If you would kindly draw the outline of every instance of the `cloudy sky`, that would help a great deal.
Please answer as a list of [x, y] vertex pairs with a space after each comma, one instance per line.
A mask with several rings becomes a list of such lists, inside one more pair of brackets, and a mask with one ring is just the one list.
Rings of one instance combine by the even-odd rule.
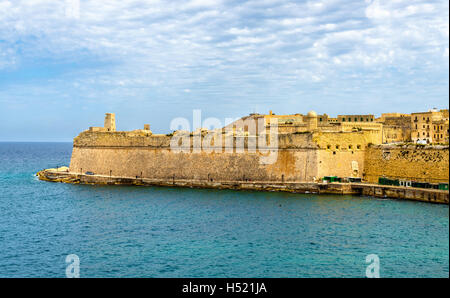
[[311, 109], [331, 115], [355, 113], [411, 112], [448, 107], [449, 87], [449, 1], [383, 0], [331, 0], [309, 1], [265, 0], [242, 1], [210, 0], [119, 0], [115, 1], [61, 0], [0, 0], [0, 140], [46, 140], [69, 141], [81, 131], [91, 126], [102, 126], [105, 112], [116, 112], [118, 129], [125, 130], [139, 128], [150, 122], [153, 132], [169, 132], [169, 122], [176, 117], [192, 118], [192, 109], [202, 109], [202, 117], [239, 117], [253, 112], [266, 113], [271, 109], [276, 113], [306, 113]]

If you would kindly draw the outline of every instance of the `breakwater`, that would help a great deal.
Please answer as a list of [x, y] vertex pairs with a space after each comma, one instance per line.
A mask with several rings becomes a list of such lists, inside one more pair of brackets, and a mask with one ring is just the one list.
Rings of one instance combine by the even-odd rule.
[[143, 178], [138, 176], [132, 177], [123, 177], [103, 175], [93, 175], [74, 173], [64, 170], [52, 169], [50, 170], [43, 170], [37, 173], [39, 179], [46, 181], [78, 184], [128, 185], [151, 186], [159, 186], [220, 189], [244, 190], [267, 191], [276, 191], [298, 193], [334, 194], [351, 195], [361, 195], [374, 197], [400, 199], [445, 204], [449, 204], [449, 190], [426, 189], [409, 187], [381, 185], [365, 183], [334, 183], [300, 182], [258, 181], [220, 181], [185, 179], [163, 179]]

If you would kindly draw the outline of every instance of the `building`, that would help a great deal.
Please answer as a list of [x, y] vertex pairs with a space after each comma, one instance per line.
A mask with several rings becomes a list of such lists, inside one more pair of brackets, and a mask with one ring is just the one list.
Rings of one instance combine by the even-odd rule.
[[385, 144], [390, 143], [411, 142], [411, 114], [391, 113], [383, 113], [380, 118], [375, 119], [375, 121], [382, 124], [382, 143]]
[[448, 119], [444, 119], [433, 122], [432, 132], [433, 142], [434, 143], [449, 143], [449, 119], [447, 118]]
[[347, 122], [374, 122], [374, 115], [338, 115], [338, 122], [344, 123]]
[[270, 111], [268, 115], [264, 115], [266, 128], [270, 129], [270, 120], [276, 119], [276, 124], [278, 127], [278, 133], [282, 134], [299, 133], [303, 133], [311, 131], [330, 132], [344, 132], [367, 131], [375, 132], [375, 134], [379, 134], [379, 138], [376, 138], [375, 143], [381, 143], [382, 139], [381, 134], [383, 125], [374, 121], [374, 115], [340, 115], [336, 118], [332, 118], [325, 114], [318, 114], [312, 110], [306, 115], [301, 114], [287, 115], [277, 115]]
[[411, 113], [411, 140], [416, 143], [448, 143], [448, 126], [449, 114], [448, 109], [442, 110], [432, 109], [427, 112]]

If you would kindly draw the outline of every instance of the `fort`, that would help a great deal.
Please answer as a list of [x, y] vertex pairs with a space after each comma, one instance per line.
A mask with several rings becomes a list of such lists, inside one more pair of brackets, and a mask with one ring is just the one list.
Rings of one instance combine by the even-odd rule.
[[[430, 112], [431, 133], [423, 139], [417, 138], [415, 116], [403, 114], [384, 114], [379, 118], [369, 115], [340, 115], [336, 118], [330, 118], [327, 114], [319, 115], [312, 111], [307, 114], [284, 115], [276, 116], [271, 110], [268, 115], [251, 114], [222, 128], [213, 130], [199, 129], [191, 132], [178, 130], [168, 134], [153, 134], [148, 123], [141, 129], [130, 131], [116, 131], [115, 114], [106, 114], [104, 127], [91, 127], [74, 138], [70, 167], [40, 171], [38, 175], [41, 180], [75, 183], [152, 185], [301, 192], [356, 194], [443, 203], [448, 203], [449, 158], [448, 135], [448, 110]], [[393, 185], [379, 185], [379, 181], [384, 178], [398, 181]], [[412, 187], [411, 182], [426, 183], [428, 188]], [[339, 177], [339, 182], [332, 182], [326, 177]]]

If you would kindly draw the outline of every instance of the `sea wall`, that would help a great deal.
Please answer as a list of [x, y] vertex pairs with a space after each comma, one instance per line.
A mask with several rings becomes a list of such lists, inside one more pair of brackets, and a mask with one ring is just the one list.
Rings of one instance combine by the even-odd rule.
[[[146, 135], [143, 131], [127, 132], [93, 132], [85, 131], [75, 138], [70, 167], [70, 172], [77, 173], [92, 172], [99, 175], [152, 178], [159, 179], [189, 179], [217, 181], [312, 181], [317, 175], [317, 146], [312, 140], [312, 134], [279, 135], [277, 150], [271, 152], [277, 156], [274, 163], [264, 164], [263, 159], [266, 152], [248, 150], [248, 142], [251, 142], [251, 138], [245, 138], [243, 152], [238, 152], [236, 148], [231, 152], [226, 152], [221, 143], [216, 141], [211, 147], [207, 145], [198, 152], [193, 148], [194, 141], [192, 136], [184, 152], [176, 152], [169, 147], [172, 136], [160, 135]], [[233, 138], [234, 142], [239, 142], [239, 138]]]
[[236, 181], [221, 181], [170, 179], [162, 179], [116, 176], [91, 175], [71, 173], [65, 167], [56, 169], [49, 169], [38, 172], [39, 179], [46, 181], [79, 184], [131, 185], [146, 186], [161, 186], [178, 187], [201, 188], [227, 189], [240, 190], [275, 191], [298, 193], [339, 194], [362, 195], [369, 197], [393, 198], [445, 204], [449, 204], [449, 192], [442, 190], [417, 188], [381, 185], [362, 183], [328, 183], [304, 182]]
[[367, 145], [374, 142], [377, 142], [380, 136], [378, 131], [361, 131], [357, 132], [317, 132], [314, 136], [314, 140], [318, 145], [320, 149], [318, 151], [318, 177], [330, 176], [347, 177], [358, 177], [362, 178], [362, 174], [364, 167], [365, 154]]
[[364, 165], [364, 177], [368, 182], [377, 183], [379, 177], [383, 177], [428, 182], [444, 182], [448, 183], [449, 179], [449, 146], [405, 145], [373, 145], [366, 149]]

